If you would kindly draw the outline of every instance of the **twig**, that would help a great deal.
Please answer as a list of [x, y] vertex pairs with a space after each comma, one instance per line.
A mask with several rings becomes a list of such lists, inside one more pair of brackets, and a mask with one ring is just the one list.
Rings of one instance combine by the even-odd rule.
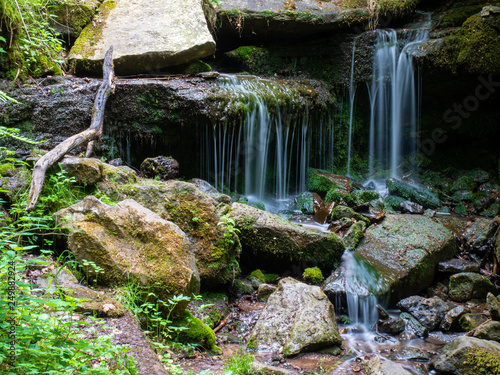
[[226, 325], [229, 318], [231, 317], [232, 313], [229, 313], [229, 314], [226, 318], [222, 320], [218, 326], [213, 330], [214, 332], [215, 333], [216, 333]]

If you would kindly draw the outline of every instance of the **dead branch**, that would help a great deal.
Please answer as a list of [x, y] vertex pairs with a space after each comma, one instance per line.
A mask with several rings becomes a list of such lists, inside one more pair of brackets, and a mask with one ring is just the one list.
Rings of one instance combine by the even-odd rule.
[[92, 112], [92, 118], [90, 127], [86, 130], [71, 137], [62, 142], [38, 160], [34, 167], [31, 185], [28, 197], [28, 201], [26, 209], [29, 212], [33, 210], [39, 197], [43, 186], [46, 170], [61, 159], [67, 153], [84, 144], [88, 144], [86, 155], [90, 156], [93, 151], [93, 144], [95, 140], [101, 137], [103, 130], [104, 111], [107, 100], [110, 94], [114, 93], [115, 85], [114, 78], [115, 78], [112, 55], [113, 51], [112, 45], [105, 55], [103, 66], [103, 81], [97, 92]]

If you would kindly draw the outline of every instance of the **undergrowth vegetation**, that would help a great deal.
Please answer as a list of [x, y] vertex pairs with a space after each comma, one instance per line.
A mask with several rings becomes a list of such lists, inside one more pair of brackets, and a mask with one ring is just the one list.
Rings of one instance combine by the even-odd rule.
[[56, 23], [52, 8], [57, 2], [53, 0], [0, 0], [0, 22], [2, 26], [0, 33], [0, 66], [6, 73], [7, 77], [11, 79], [22, 78], [29, 76], [38, 76], [49, 73], [60, 74], [64, 61], [64, 55], [63, 40], [59, 38], [59, 34], [54, 29], [52, 25]]

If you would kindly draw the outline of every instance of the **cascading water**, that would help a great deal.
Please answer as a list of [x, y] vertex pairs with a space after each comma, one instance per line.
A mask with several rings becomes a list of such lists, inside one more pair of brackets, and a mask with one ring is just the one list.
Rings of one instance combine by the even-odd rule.
[[[373, 31], [376, 35], [375, 52], [373, 60], [372, 81], [368, 85], [368, 93], [370, 105], [370, 122], [368, 152], [368, 178], [380, 178], [392, 177], [401, 178], [403, 158], [417, 155], [417, 137], [419, 122], [419, 95], [418, 74], [413, 66], [412, 57], [421, 43], [428, 39], [430, 24], [430, 15], [422, 14], [426, 21], [417, 25], [418, 29], [407, 29], [398, 31], [387, 29]], [[355, 46], [354, 44], [351, 71], [351, 81], [349, 90], [350, 106], [350, 111], [353, 112], [357, 86], [352, 83], [355, 66], [354, 61]], [[350, 173], [351, 160], [352, 116], [350, 116], [347, 171]]]
[[[212, 129], [205, 129], [201, 168], [203, 177], [212, 182], [218, 190], [238, 191], [245, 194], [249, 199], [256, 199], [271, 204], [271, 210], [279, 210], [284, 200], [288, 197], [290, 186], [295, 186], [295, 193], [305, 190], [306, 171], [308, 166], [309, 120], [307, 108], [301, 116], [291, 116], [286, 106], [282, 105], [275, 93], [293, 98], [293, 92], [285, 92], [285, 88], [272, 81], [253, 77], [224, 76], [221, 85], [246, 113], [239, 124], [216, 123]], [[273, 205], [269, 199], [269, 194], [278, 205]]]
[[[416, 155], [416, 137], [418, 122], [418, 94], [415, 74], [412, 62], [412, 54], [421, 42], [425, 41], [428, 37], [428, 30], [411, 30], [404, 32], [402, 41], [398, 39], [398, 33], [394, 30], [377, 30], [376, 52], [374, 58], [372, 82], [369, 88], [370, 107], [371, 111], [370, 124], [369, 159], [369, 175], [372, 176], [376, 171], [385, 170], [390, 170], [390, 177], [401, 177], [401, 163], [404, 155]], [[400, 44], [404, 44], [402, 50]]]

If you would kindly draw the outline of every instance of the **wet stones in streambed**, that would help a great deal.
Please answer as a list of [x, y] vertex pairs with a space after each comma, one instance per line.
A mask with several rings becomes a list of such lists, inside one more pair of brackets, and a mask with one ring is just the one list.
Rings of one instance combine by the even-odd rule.
[[469, 307], [461, 305], [458, 305], [447, 312], [441, 321], [439, 328], [443, 331], [457, 330], [461, 330], [460, 323], [459, 325], [460, 318], [471, 311]]
[[408, 312], [414, 317], [423, 325], [432, 331], [438, 327], [445, 315], [449, 310], [448, 305], [438, 297], [428, 298], [424, 298], [420, 296], [411, 296], [400, 301], [397, 305], [399, 307], [404, 311]]
[[477, 263], [469, 261], [463, 259], [453, 258], [453, 259], [438, 263], [438, 269], [440, 272], [453, 274], [457, 273], [466, 272], [473, 272], [477, 273], [480, 271], [480, 267]]
[[261, 350], [282, 351], [284, 355], [288, 356], [332, 346], [339, 346], [342, 342], [338, 330], [333, 306], [319, 287], [306, 285], [291, 278], [281, 280], [276, 291], [270, 297], [255, 326], [251, 332], [247, 348]]
[[405, 321], [405, 333], [406, 333], [405, 337], [410, 340], [412, 334], [417, 337], [422, 338], [427, 338], [429, 334], [428, 328], [423, 325], [414, 317], [410, 314], [404, 312], [399, 315]]
[[458, 375], [473, 374], [483, 374], [496, 375], [500, 374], [500, 343], [494, 341], [478, 339], [478, 338], [462, 336], [454, 339], [442, 349], [441, 353], [432, 365], [435, 370], [442, 373]]
[[486, 277], [480, 274], [471, 272], [465, 272], [456, 274], [450, 277], [449, 288], [449, 295], [452, 300], [459, 302], [464, 302], [476, 298], [480, 299], [486, 297], [488, 293], [494, 291], [495, 287], [491, 281]]
[[487, 298], [487, 308], [490, 314], [492, 320], [499, 321], [500, 321], [500, 300], [491, 293], [488, 293]]
[[171, 157], [158, 156], [153, 158], [148, 158], [143, 161], [140, 166], [140, 169], [144, 176], [148, 178], [158, 178], [162, 180], [176, 179], [179, 175], [179, 162]]
[[409, 375], [412, 374], [408, 371], [400, 364], [387, 359], [383, 359], [379, 356], [375, 356], [369, 359], [365, 359], [362, 363], [363, 369], [365, 375]]
[[399, 197], [421, 205], [426, 208], [437, 208], [441, 206], [441, 202], [437, 195], [428, 189], [423, 186], [416, 185], [412, 185], [408, 183], [391, 178], [386, 181], [386, 185], [388, 189], [390, 195]]
[[487, 321], [474, 329], [473, 336], [474, 337], [487, 340], [491, 340], [495, 341], [500, 342], [500, 322], [496, 321]]

